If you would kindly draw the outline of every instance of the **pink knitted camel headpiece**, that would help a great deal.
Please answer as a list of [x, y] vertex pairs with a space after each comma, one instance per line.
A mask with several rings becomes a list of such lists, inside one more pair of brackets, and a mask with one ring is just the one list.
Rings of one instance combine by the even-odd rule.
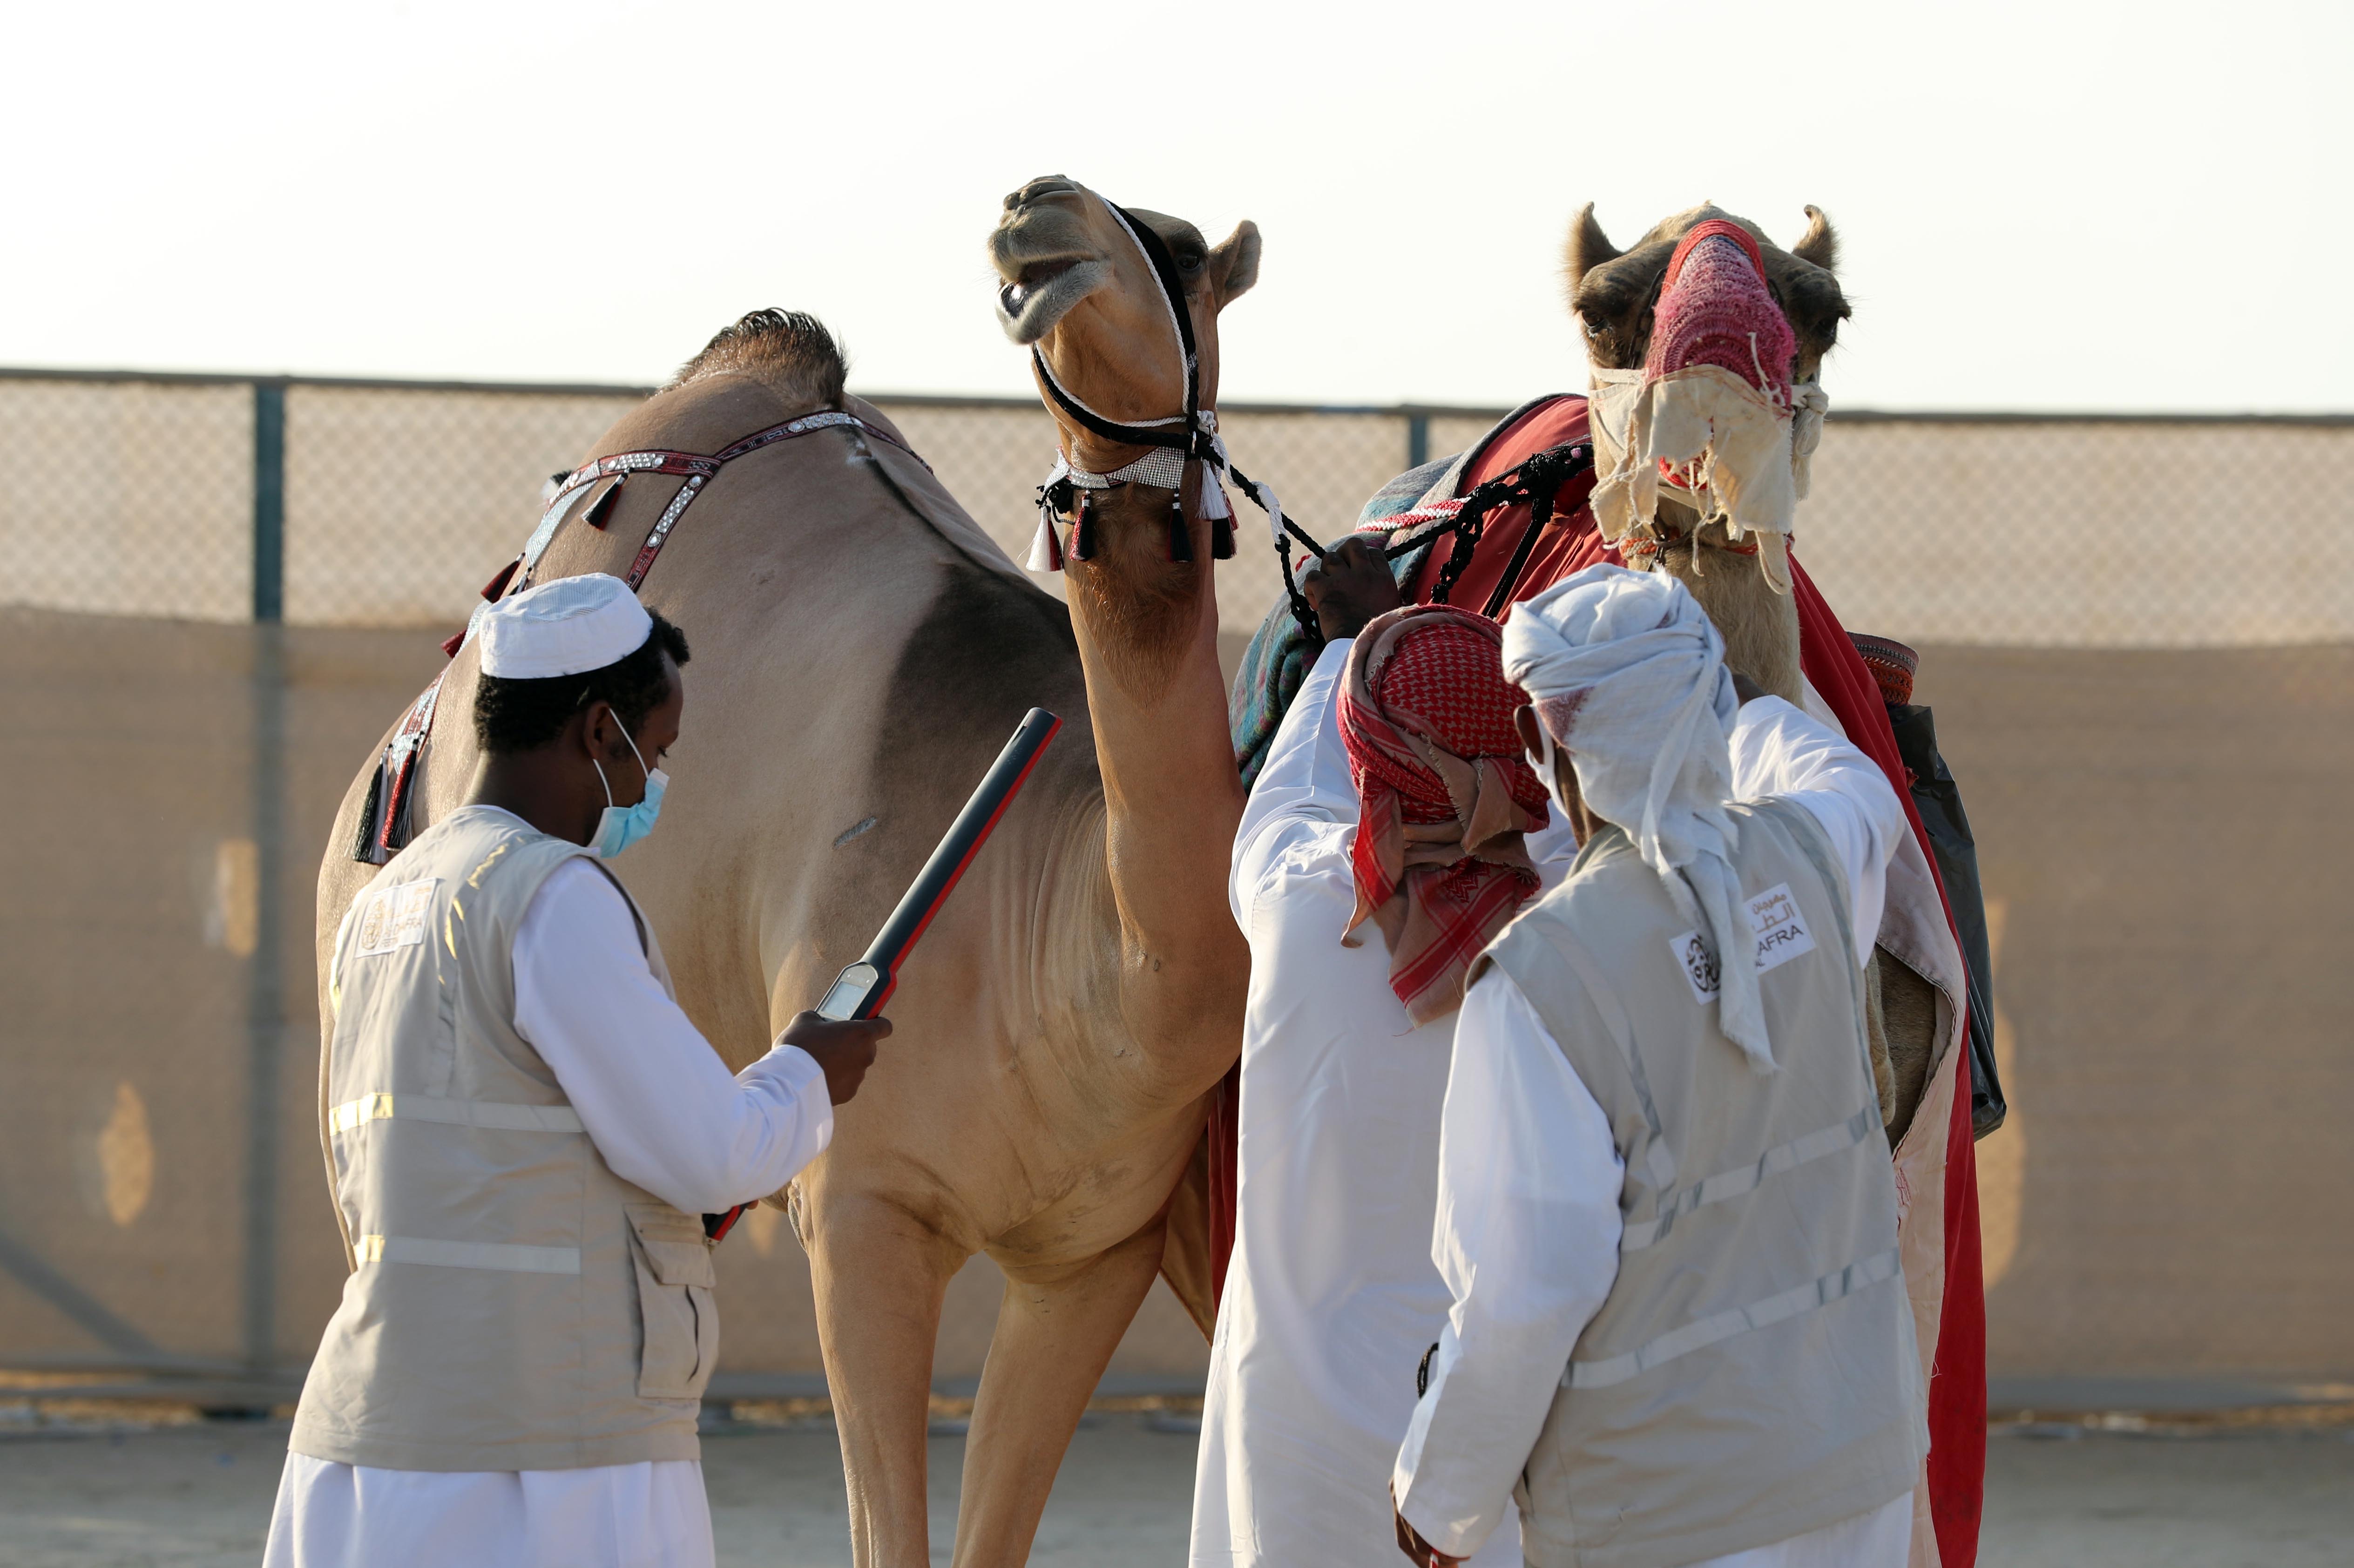
[[1721, 522], [1734, 537], [1756, 532], [1760, 563], [1772, 585], [1787, 591], [1786, 547], [1826, 402], [1818, 386], [1790, 380], [1797, 344], [1788, 320], [1771, 294], [1757, 242], [1740, 224], [1711, 218], [1683, 235], [1664, 273], [1645, 366], [1635, 371], [1594, 370], [1593, 426], [1604, 473], [1594, 493], [1594, 511], [1605, 537], [1615, 542], [1655, 519], [1658, 491], [1663, 482], [1709, 521]]
[[1652, 380], [1701, 365], [1714, 365], [1739, 376], [1776, 402], [1787, 406], [1790, 393], [1789, 371], [1796, 354], [1796, 334], [1766, 286], [1762, 256], [1754, 238], [1734, 222], [1713, 218], [1697, 225], [1684, 236], [1669, 261], [1657, 307], [1646, 376]]

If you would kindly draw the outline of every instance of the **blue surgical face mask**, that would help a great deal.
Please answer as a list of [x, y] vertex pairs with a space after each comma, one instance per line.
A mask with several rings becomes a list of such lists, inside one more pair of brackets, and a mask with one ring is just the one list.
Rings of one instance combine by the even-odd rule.
[[626, 809], [613, 804], [610, 785], [599, 764], [591, 758], [608, 794], [609, 803], [601, 814], [598, 830], [588, 847], [593, 855], [609, 861], [645, 836], [654, 828], [668, 780], [664, 770], [646, 768], [644, 759], [625, 728], [624, 737], [645, 774], [646, 785], [643, 800], [636, 805]]

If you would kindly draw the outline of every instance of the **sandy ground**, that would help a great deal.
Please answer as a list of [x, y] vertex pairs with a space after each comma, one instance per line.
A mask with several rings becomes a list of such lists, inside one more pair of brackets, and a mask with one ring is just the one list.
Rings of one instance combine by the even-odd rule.
[[[2354, 1562], [2354, 1433], [2189, 1438], [2086, 1434], [2063, 1438], [1999, 1436], [1991, 1447], [1984, 1563], [1992, 1568], [2332, 1568]], [[0, 1436], [0, 1564], [9, 1568], [201, 1568], [257, 1563], [284, 1446], [283, 1424], [192, 1425], [147, 1431], [24, 1431]], [[1117, 1414], [1090, 1417], [1063, 1468], [1032, 1562], [1043, 1565], [1182, 1563], [1195, 1441], [1190, 1431], [1159, 1417]], [[734, 1568], [826, 1568], [849, 1563], [838, 1456], [830, 1426], [716, 1433], [705, 1441], [705, 1462], [721, 1563]], [[942, 1436], [932, 1442], [935, 1561], [947, 1562], [961, 1438]]]

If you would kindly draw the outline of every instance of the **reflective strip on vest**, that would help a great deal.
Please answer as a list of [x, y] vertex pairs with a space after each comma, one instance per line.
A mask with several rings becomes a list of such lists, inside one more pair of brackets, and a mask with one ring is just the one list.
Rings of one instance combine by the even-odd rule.
[[1899, 1249], [1892, 1248], [1791, 1290], [1693, 1321], [1624, 1354], [1593, 1361], [1572, 1361], [1563, 1383], [1573, 1388], [1606, 1387], [1622, 1383], [1649, 1369], [1753, 1330], [1767, 1327], [1897, 1277], [1899, 1270]]
[[577, 1112], [568, 1107], [459, 1100], [376, 1092], [340, 1104], [331, 1111], [331, 1127], [337, 1132], [347, 1131], [374, 1119], [405, 1119], [497, 1130], [581, 1134], [586, 1130]]
[[582, 1268], [579, 1248], [461, 1242], [371, 1234], [357, 1238], [356, 1255], [360, 1264], [403, 1263], [529, 1273], [579, 1276]]
[[1708, 1177], [1698, 1184], [1666, 1196], [1654, 1218], [1624, 1226], [1619, 1251], [1625, 1255], [1649, 1247], [1668, 1234], [1678, 1218], [1702, 1206], [1742, 1195], [1758, 1188], [1766, 1180], [1818, 1159], [1852, 1149], [1882, 1125], [1876, 1102], [1866, 1106], [1849, 1118], [1766, 1150], [1754, 1164]]

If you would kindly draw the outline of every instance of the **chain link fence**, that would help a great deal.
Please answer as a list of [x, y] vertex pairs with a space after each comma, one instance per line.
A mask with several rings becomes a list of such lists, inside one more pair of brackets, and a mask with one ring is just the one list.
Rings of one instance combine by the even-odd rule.
[[[344, 1270], [316, 1157], [311, 888], [337, 799], [386, 726], [443, 663], [438, 646], [533, 526], [546, 478], [585, 460], [646, 390], [0, 373], [0, 431], [18, 461], [0, 496], [0, 728], [35, 765], [1, 770], [0, 1038], [0, 1380], [171, 1372], [224, 1404], [285, 1398], [339, 1292]], [[2278, 1192], [2354, 1199], [2354, 1150], [2333, 1119], [2354, 1088], [2344, 1029], [2354, 978], [2333, 948], [2354, 852], [2303, 824], [2330, 820], [2354, 753], [2354, 420], [1846, 416], [1829, 421], [1799, 521], [1798, 551], [1846, 623], [1925, 647], [1924, 688], [1970, 804], [1996, 927], [1997, 1051], [2013, 1116], [1979, 1150], [1992, 1368], [2009, 1377], [2202, 1372], [2354, 1374], [2354, 1340], [2331, 1305], [2354, 1290], [2354, 1247], [2317, 1245]], [[1235, 458], [1319, 535], [1341, 535], [1367, 495], [1412, 463], [1469, 446], [1499, 410], [1235, 407], [1221, 411]], [[1013, 559], [1026, 558], [1054, 428], [1030, 399], [874, 398]], [[765, 1210], [719, 1255], [729, 1314], [723, 1391], [822, 1390], [805, 1259]], [[1174, 1304], [1156, 1295], [1113, 1364], [1116, 1377], [1198, 1379], [1204, 1348]], [[1278, 597], [1278, 569], [1257, 513], [1244, 509], [1237, 557], [1217, 573], [1225, 632], [1246, 635]], [[979, 1371], [1000, 1287], [981, 1263], [953, 1286], [935, 1371], [951, 1382]]]
[[[280, 619], [302, 627], [449, 626], [465, 619], [483, 581], [514, 553], [535, 521], [545, 479], [593, 455], [600, 434], [645, 396], [643, 388], [526, 387], [0, 375], [0, 428], [29, 460], [0, 494], [0, 541], [15, 568], [0, 585], [0, 604], [228, 622], [249, 618], [273, 568], [283, 576]], [[2207, 647], [2277, 645], [2354, 638], [2354, 420], [1834, 415], [1827, 428], [1797, 535], [1799, 552], [1849, 623], [1917, 642], [2034, 647]], [[1327, 539], [1343, 533], [1364, 498], [1412, 461], [1460, 450], [1490, 425], [1499, 409], [1328, 409], [1237, 405], [1222, 416], [1237, 462], [1278, 489], [1288, 510]], [[875, 397], [1001, 546], [1023, 560], [1035, 524], [1034, 489], [1052, 459], [1053, 426], [1034, 400]], [[1246, 633], [1278, 597], [1278, 570], [1255, 512], [1245, 511], [1238, 557], [1218, 574], [1224, 629]], [[2286, 570], [2215, 569], [2212, 544], [2262, 538]], [[256, 414], [275, 400], [283, 429], [274, 523]]]

